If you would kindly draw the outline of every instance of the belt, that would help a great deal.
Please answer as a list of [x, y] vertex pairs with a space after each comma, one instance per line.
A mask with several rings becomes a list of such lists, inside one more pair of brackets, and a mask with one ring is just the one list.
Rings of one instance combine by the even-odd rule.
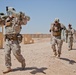
[[13, 40], [17, 40], [17, 34], [6, 34], [5, 37], [5, 39]]

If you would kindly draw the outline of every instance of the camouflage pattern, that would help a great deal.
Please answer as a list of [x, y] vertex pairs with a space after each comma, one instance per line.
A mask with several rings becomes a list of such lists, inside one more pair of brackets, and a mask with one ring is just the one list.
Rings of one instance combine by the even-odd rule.
[[73, 36], [74, 32], [74, 29], [67, 28], [69, 29], [67, 29], [68, 41], [68, 49], [71, 50], [73, 46], [73, 42], [74, 38]]
[[[24, 16], [26, 15], [22, 12], [16, 13], [16, 10], [12, 7], [6, 7], [6, 9], [7, 15], [6, 15], [2, 13], [0, 13], [0, 21], [1, 25], [5, 25], [5, 64], [7, 68], [10, 67], [11, 67], [11, 49], [14, 55], [17, 59], [22, 65], [22, 67], [25, 67], [25, 60], [23, 56], [21, 54], [21, 49], [20, 44], [22, 40], [22, 37], [20, 33], [22, 28], [21, 25], [25, 25], [28, 23], [26, 22], [30, 20], [30, 17], [28, 16]], [[4, 71], [7, 72], [9, 71]]]
[[[53, 51], [55, 56], [58, 54], [59, 57], [61, 54], [61, 47], [62, 49], [63, 40], [61, 40], [61, 36], [56, 36], [58, 37], [53, 36], [52, 38], [52, 42], [51, 43]], [[57, 48], [56, 50], [56, 46], [57, 44]]]
[[11, 67], [11, 49], [13, 53], [17, 60], [21, 63], [25, 62], [25, 60], [23, 56], [21, 54], [21, 48], [17, 41], [16, 40], [14, 41], [10, 41], [12, 40], [8, 41], [8, 39], [6, 40], [5, 51], [5, 64], [7, 68], [10, 67]]
[[[55, 56], [59, 55], [58, 56], [59, 58], [61, 54], [61, 50], [63, 42], [65, 37], [64, 36], [64, 32], [66, 28], [63, 24], [60, 23], [61, 28], [60, 26], [61, 30], [60, 28], [60, 35], [56, 36], [53, 35], [54, 32], [53, 27], [54, 23], [52, 23], [51, 26], [50, 31], [51, 29], [51, 46], [53, 50]], [[56, 50], [56, 46], [57, 44], [57, 48]]]

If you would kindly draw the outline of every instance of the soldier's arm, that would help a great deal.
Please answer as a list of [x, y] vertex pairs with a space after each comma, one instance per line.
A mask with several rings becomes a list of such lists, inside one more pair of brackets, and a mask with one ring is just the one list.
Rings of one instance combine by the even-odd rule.
[[76, 33], [75, 32], [75, 29], [72, 29], [72, 34]]
[[53, 31], [53, 22], [50, 27], [50, 28], [49, 32]]
[[66, 29], [65, 25], [61, 24], [61, 29], [67, 30]]

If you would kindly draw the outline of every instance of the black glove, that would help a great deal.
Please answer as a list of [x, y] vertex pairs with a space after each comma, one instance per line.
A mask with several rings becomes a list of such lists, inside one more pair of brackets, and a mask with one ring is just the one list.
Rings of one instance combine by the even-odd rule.
[[51, 32], [51, 29], [48, 31]]

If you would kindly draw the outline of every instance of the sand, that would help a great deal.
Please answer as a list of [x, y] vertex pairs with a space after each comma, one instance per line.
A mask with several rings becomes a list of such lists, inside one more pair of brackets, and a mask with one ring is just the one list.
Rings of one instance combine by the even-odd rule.
[[[35, 42], [34, 44], [24, 44], [22, 43], [21, 45], [22, 49], [21, 47], [21, 52], [24, 57], [26, 61], [26, 68], [23, 70], [21, 70], [21, 65], [16, 59], [12, 53], [11, 51], [11, 55], [12, 61], [11, 59], [12, 65], [12, 67], [10, 67], [14, 70], [13, 71], [6, 74], [7, 75], [76, 75], [76, 43], [74, 43], [73, 48], [73, 50], [69, 51], [68, 50], [68, 44], [64, 42], [63, 45], [62, 50], [62, 54], [60, 59], [59, 59], [56, 57], [54, 57], [53, 52], [51, 48], [50, 40], [49, 38], [41, 39], [37, 39], [39, 38], [35, 39], [34, 38]], [[6, 69], [5, 65], [4, 56], [4, 49], [0, 49], [0, 75], [3, 75], [2, 71], [3, 73], [3, 69], [4, 70]]]

